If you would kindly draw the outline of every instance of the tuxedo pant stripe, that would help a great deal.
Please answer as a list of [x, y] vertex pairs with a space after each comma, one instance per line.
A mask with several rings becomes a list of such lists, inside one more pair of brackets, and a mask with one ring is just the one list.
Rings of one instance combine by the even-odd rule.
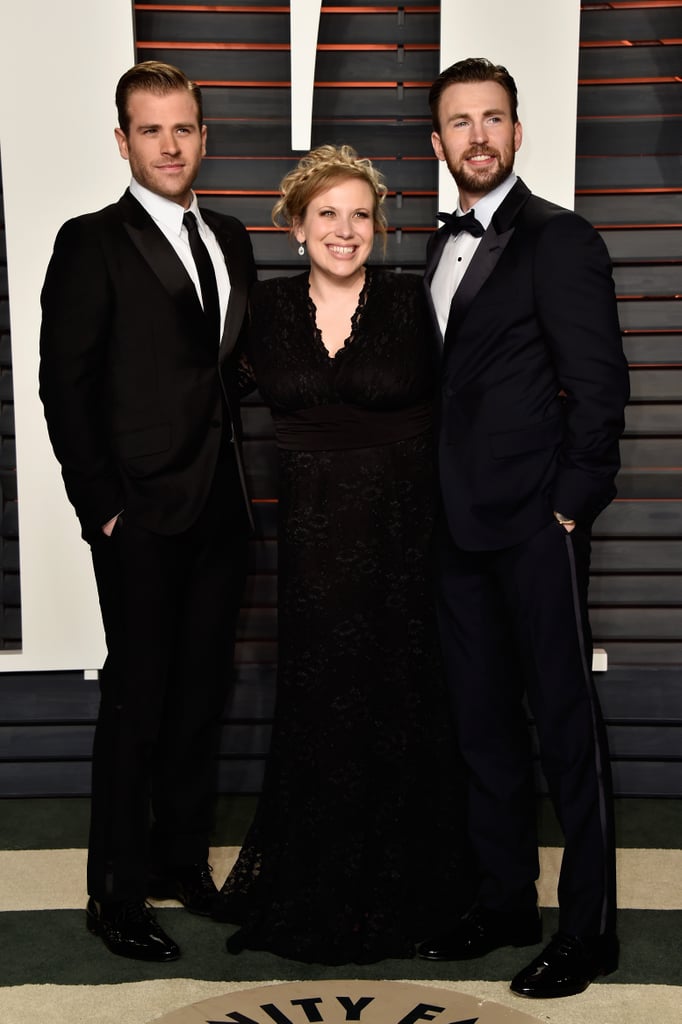
[[604, 728], [598, 708], [597, 700], [590, 662], [585, 644], [585, 635], [590, 633], [588, 624], [584, 622], [584, 612], [581, 605], [576, 562], [571, 534], [566, 533], [565, 542], [571, 574], [572, 593], [576, 622], [577, 639], [580, 650], [585, 685], [590, 699], [594, 740], [594, 751], [596, 762], [596, 773], [600, 783], [598, 790], [599, 796], [599, 805], [602, 827], [604, 875], [604, 899], [602, 907], [600, 934], [604, 933], [609, 929], [608, 896], [611, 883], [606, 875], [612, 849], [615, 845], [610, 820], [604, 781], [605, 771], [608, 777], [608, 787], [611, 788], [610, 765], [604, 765], [602, 757], [605, 745], [600, 739], [599, 730]]
[[497, 551], [465, 551], [457, 547], [446, 532], [441, 532], [438, 607], [443, 650], [459, 745], [466, 765], [468, 830], [481, 875], [478, 900], [491, 908], [515, 912], [535, 904], [538, 869], [535, 811], [535, 783], [525, 700], [530, 707], [537, 731], [542, 767], [566, 840], [559, 891], [562, 929], [577, 935], [595, 935], [614, 927], [615, 877], [610, 773], [604, 726], [585, 654], [592, 647], [587, 612], [590, 536], [581, 530], [569, 535], [553, 520], [521, 544]]

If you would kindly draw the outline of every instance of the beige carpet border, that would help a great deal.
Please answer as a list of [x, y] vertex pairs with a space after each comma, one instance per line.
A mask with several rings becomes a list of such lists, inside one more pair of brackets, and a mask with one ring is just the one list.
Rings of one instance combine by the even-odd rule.
[[[177, 979], [170, 979], [128, 984], [93, 986], [22, 986], [0, 990], [0, 1018], [4, 1024], [30, 1024], [47, 1019], [48, 1007], [50, 1024], [144, 1024], [149, 1024], [156, 1018], [184, 1006], [228, 992], [277, 984], [277, 980], [254, 983], [227, 983]], [[640, 1024], [646, 1020], [665, 1024], [679, 1019], [679, 1008], [682, 1002], [682, 988], [676, 986], [595, 984], [579, 996], [559, 1000], [521, 1001], [510, 992], [506, 982], [461, 981], [456, 983], [442, 982], [419, 982], [433, 987], [454, 990], [532, 1014], [543, 1024]]]

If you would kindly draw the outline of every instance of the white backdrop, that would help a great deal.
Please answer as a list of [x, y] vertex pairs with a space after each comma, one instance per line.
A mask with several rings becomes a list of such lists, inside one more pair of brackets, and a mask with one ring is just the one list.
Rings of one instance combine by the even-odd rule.
[[[55, 234], [66, 218], [103, 206], [121, 194], [128, 180], [128, 166], [119, 159], [113, 136], [115, 122], [114, 87], [121, 73], [135, 61], [131, 0], [34, 0], [21, 6], [14, 0], [0, 0], [0, 134], [9, 276], [19, 498], [23, 651], [0, 653], [0, 671], [95, 669], [102, 664], [104, 644], [88, 549], [80, 539], [78, 523], [65, 495], [59, 471], [50, 447], [37, 391], [39, 294]], [[573, 205], [573, 191], [579, 0], [442, 0], [442, 67], [465, 56], [484, 56], [507, 65], [517, 81], [525, 140], [517, 161], [520, 172], [532, 190], [564, 205]], [[445, 175], [440, 208], [455, 207], [454, 187]], [[310, 22], [316, 4], [299, 0], [291, 7]], [[304, 111], [310, 108], [304, 81], [293, 88]], [[313, 46], [313, 36], [302, 32], [300, 46]]]
[[76, 669], [94, 669], [102, 664], [104, 643], [88, 548], [80, 538], [79, 525], [64, 492], [59, 469], [50, 447], [37, 388], [40, 290], [57, 229], [71, 216], [103, 207], [122, 193], [129, 179], [128, 165], [119, 158], [113, 134], [115, 122], [114, 88], [119, 76], [135, 61], [131, 0], [34, 0], [19, 5], [15, 0], [0, 0], [0, 140], [8, 259], [19, 500], [20, 567], [23, 651], [0, 653], [0, 671]]

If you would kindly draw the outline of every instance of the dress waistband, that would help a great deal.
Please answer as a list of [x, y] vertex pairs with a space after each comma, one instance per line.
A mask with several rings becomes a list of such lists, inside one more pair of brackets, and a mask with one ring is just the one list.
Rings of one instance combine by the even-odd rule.
[[358, 449], [393, 443], [415, 437], [427, 431], [432, 423], [432, 403], [428, 401], [405, 408], [390, 410], [369, 410], [357, 406], [341, 404], [311, 407], [291, 413], [273, 412], [277, 445], [281, 449], [295, 451], [310, 451]]

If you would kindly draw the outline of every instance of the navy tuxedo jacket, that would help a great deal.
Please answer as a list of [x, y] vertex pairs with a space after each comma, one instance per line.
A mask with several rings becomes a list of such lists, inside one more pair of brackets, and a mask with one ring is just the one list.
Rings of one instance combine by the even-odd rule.
[[208, 497], [223, 436], [234, 429], [242, 483], [239, 445], [240, 428], [235, 363], [255, 269], [250, 241], [243, 225], [233, 218], [202, 210], [224, 253], [232, 287], [221, 345], [211, 338], [195, 287], [170, 243], [128, 190], [120, 201], [100, 211], [70, 220], [59, 230], [42, 293], [40, 390], [52, 444], [61, 466], [66, 488], [87, 540], [123, 508], [143, 527], [162, 534], [179, 533], [193, 524]]
[[[532, 195], [519, 178], [497, 210], [452, 301], [442, 354], [442, 385], [439, 440], [440, 479], [445, 512], [455, 544], [468, 550], [495, 550], [521, 542], [552, 521], [553, 509], [587, 527], [615, 495], [614, 479], [619, 467], [618, 441], [624, 426], [623, 411], [629, 395], [627, 366], [623, 353], [609, 257], [604, 243], [591, 225], [578, 215]], [[429, 239], [425, 280], [430, 300], [430, 283], [449, 233], [444, 227]]]

